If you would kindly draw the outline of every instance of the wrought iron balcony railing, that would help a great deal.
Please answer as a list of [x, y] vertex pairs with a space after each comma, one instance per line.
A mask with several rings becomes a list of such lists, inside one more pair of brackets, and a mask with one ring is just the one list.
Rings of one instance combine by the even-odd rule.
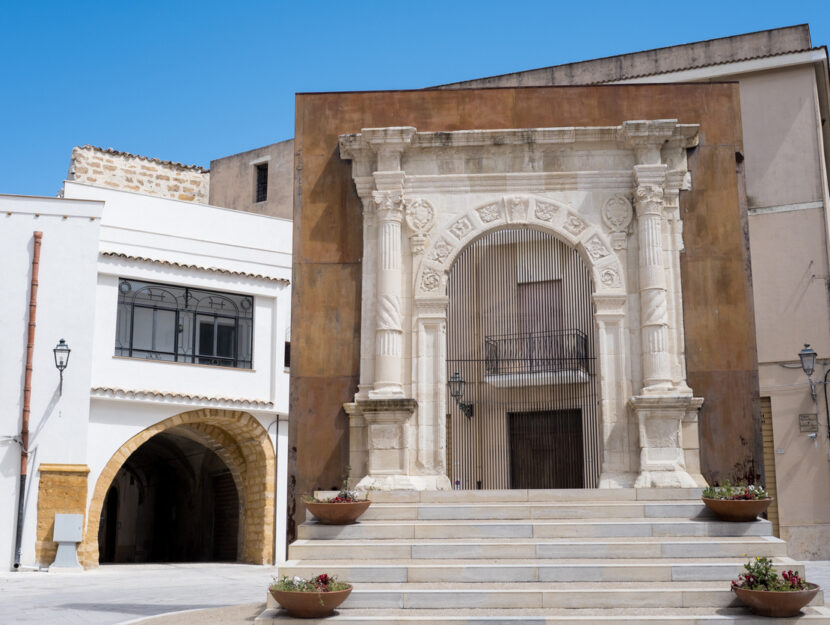
[[485, 373], [495, 375], [521, 373], [552, 372], [574, 370], [589, 372], [588, 340], [586, 334], [576, 329], [489, 336], [485, 338]]

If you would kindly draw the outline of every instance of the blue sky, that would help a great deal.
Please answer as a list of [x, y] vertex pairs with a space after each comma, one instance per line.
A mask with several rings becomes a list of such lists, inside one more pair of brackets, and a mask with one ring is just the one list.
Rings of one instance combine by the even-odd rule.
[[292, 137], [294, 93], [304, 91], [408, 89], [802, 23], [810, 23], [813, 45], [830, 44], [830, 0], [775, 2], [616, 2], [500, 1], [380, 1], [230, 2], [128, 1], [115, 2], [7, 0], [0, 5], [0, 81], [0, 193], [54, 195], [60, 189], [73, 145], [89, 144], [208, 167], [209, 160]]

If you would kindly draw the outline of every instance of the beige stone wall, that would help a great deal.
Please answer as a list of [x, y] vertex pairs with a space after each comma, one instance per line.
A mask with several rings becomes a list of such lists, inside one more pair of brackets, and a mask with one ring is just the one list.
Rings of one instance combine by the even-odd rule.
[[[289, 219], [293, 219], [293, 182], [294, 160], [294, 140], [288, 140], [215, 160], [210, 163], [211, 179], [209, 203], [213, 205]], [[255, 201], [255, 184], [256, 178], [255, 167], [266, 163], [268, 167], [267, 200], [260, 202]]]
[[147, 194], [165, 198], [202, 203], [208, 203], [209, 193], [209, 171], [201, 167], [139, 156], [113, 150], [86, 145], [73, 148], [68, 179], [85, 184]]
[[56, 514], [86, 514], [87, 480], [90, 469], [85, 465], [63, 464], [39, 464], [40, 479], [38, 493], [37, 519], [35, 552], [37, 562], [46, 567], [54, 561], [57, 549], [57, 543], [53, 541], [54, 519]]

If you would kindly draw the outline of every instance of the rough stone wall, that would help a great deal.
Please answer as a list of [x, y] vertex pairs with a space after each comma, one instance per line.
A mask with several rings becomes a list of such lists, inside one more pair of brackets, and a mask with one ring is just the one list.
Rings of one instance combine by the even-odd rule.
[[97, 186], [142, 193], [165, 198], [202, 203], [208, 203], [209, 193], [209, 171], [199, 166], [189, 165], [140, 156], [114, 150], [85, 145], [73, 149], [67, 178], [75, 182]]
[[90, 470], [87, 465], [61, 464], [39, 464], [39, 480], [35, 550], [37, 562], [43, 566], [48, 566], [54, 561], [57, 550], [57, 543], [53, 541], [53, 535], [55, 514], [86, 514], [86, 507], [88, 474]]

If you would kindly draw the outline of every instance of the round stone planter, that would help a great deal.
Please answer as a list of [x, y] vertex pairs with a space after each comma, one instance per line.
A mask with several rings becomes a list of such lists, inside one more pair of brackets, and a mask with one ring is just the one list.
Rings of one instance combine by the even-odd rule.
[[718, 516], [722, 520], [736, 522], [744, 522], [755, 521], [759, 515], [765, 511], [773, 500], [772, 498], [756, 500], [731, 500], [702, 498], [703, 503]]
[[772, 617], [789, 617], [801, 615], [801, 609], [809, 603], [816, 595], [820, 589], [816, 584], [807, 583], [808, 589], [799, 591], [764, 591], [736, 588], [732, 589], [743, 602], [757, 615]]
[[319, 618], [327, 616], [343, 602], [352, 591], [352, 586], [344, 590], [328, 592], [311, 592], [285, 591], [270, 589], [271, 594], [281, 607], [287, 611], [290, 616], [300, 618]]
[[307, 508], [317, 519], [320, 523], [337, 525], [353, 523], [364, 513], [371, 503], [368, 499], [363, 501], [338, 503], [317, 503], [311, 502], [306, 504]]

